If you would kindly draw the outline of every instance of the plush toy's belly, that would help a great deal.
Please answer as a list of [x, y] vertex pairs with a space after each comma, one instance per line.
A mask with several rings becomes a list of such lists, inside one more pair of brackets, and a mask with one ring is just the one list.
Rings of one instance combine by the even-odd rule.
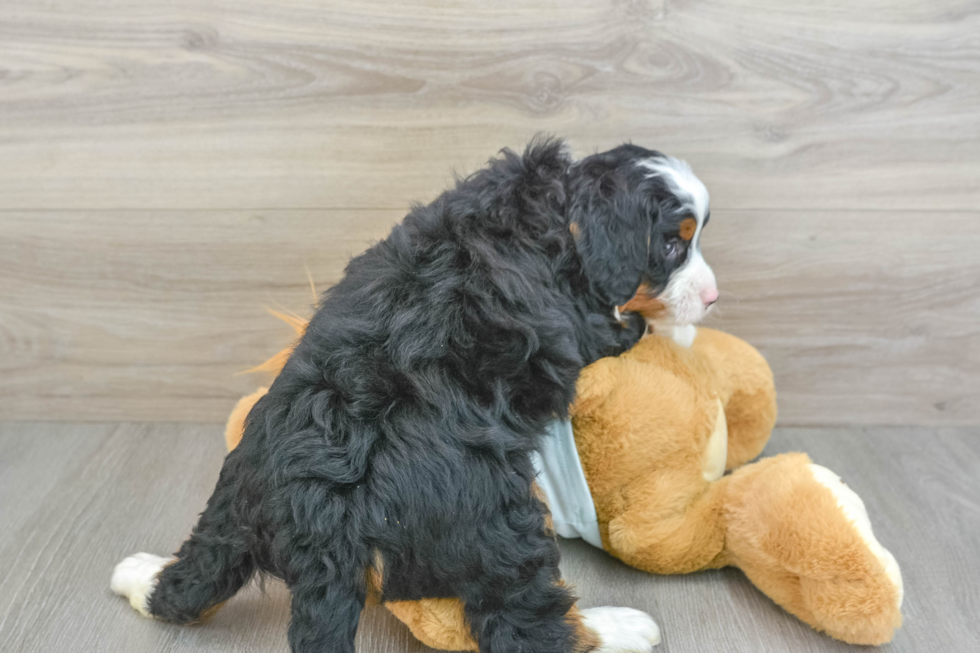
[[597, 514], [578, 454], [570, 420], [556, 420], [549, 424], [547, 436], [543, 439], [540, 450], [533, 455], [532, 459], [537, 475], [536, 481], [546, 496], [550, 509], [555, 531], [559, 535], [568, 538], [581, 538], [596, 547], [603, 548], [598, 525]]

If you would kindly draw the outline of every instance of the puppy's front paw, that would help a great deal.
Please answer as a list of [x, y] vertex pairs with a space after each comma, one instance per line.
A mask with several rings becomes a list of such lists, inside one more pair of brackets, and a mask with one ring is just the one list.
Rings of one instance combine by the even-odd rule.
[[125, 559], [114, 567], [110, 587], [114, 593], [128, 598], [132, 607], [145, 616], [150, 617], [148, 609], [148, 601], [156, 585], [159, 574], [166, 565], [172, 562], [174, 558], [167, 558], [147, 553], [137, 553]]
[[595, 653], [649, 653], [661, 640], [659, 627], [651, 617], [642, 611], [629, 608], [607, 606], [581, 610], [584, 625], [599, 637], [601, 644]]

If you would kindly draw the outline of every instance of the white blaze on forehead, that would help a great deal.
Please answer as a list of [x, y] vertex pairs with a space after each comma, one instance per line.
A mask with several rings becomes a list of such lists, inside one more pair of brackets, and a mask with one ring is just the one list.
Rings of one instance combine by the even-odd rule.
[[697, 231], [701, 229], [709, 208], [710, 198], [708, 191], [701, 180], [695, 175], [690, 165], [685, 161], [671, 157], [665, 156], [645, 159], [638, 162], [638, 166], [651, 172], [651, 177], [661, 177], [681, 203], [694, 215], [697, 221]]

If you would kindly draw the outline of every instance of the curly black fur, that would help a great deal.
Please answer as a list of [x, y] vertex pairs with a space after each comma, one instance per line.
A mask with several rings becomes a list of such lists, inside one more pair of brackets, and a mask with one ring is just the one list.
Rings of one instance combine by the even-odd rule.
[[366, 593], [365, 570], [384, 561], [383, 600], [452, 596], [462, 598], [475, 637], [484, 651], [567, 652], [575, 647], [573, 631], [564, 618], [575, 598], [560, 584], [557, 543], [545, 527], [546, 506], [532, 493], [533, 470], [529, 457], [549, 420], [566, 416], [580, 368], [600, 357], [619, 353], [638, 340], [646, 326], [638, 315], [615, 320], [613, 307], [628, 301], [642, 280], [663, 286], [662, 262], [648, 248], [659, 217], [656, 183], [636, 168], [636, 159], [658, 154], [630, 145], [572, 163], [558, 139], [533, 142], [521, 157], [509, 150], [427, 206], [417, 206], [389, 236], [349, 262], [344, 278], [323, 297], [309, 328], [266, 396], [251, 410], [241, 444], [227, 458], [212, 498], [174, 564], [165, 568], [148, 605], [153, 616], [187, 623], [235, 593], [257, 568], [283, 578], [293, 594], [289, 641], [294, 651], [350, 652]]

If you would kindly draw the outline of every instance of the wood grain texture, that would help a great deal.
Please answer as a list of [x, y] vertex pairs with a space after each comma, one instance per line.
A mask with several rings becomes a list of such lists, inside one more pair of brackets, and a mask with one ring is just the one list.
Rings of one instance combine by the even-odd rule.
[[980, 424], [980, 255], [980, 213], [897, 212], [717, 211], [704, 235], [703, 248], [718, 277], [721, 299], [706, 324], [745, 338], [765, 355], [775, 373], [781, 424]]
[[322, 290], [338, 279], [348, 258], [385, 233], [400, 216], [390, 212], [316, 212], [284, 212], [206, 212], [6, 213], [0, 223], [0, 367], [0, 413], [8, 418], [195, 420], [223, 421], [237, 398], [269, 379], [235, 375], [267, 358], [293, 340], [293, 330], [266, 313], [263, 307], [282, 307], [307, 316], [313, 301], [306, 268]]
[[[1, 422], [0, 428], [0, 592], [0, 650], [36, 653], [53, 651], [150, 652], [287, 651], [288, 594], [278, 581], [267, 581], [264, 593], [254, 584], [235, 597], [206, 625], [183, 628], [144, 619], [107, 588], [113, 564], [139, 549], [162, 554], [176, 549], [195, 521], [215, 482], [224, 452], [220, 426], [192, 424], [88, 424]], [[980, 574], [980, 430], [969, 428], [778, 428], [765, 455], [800, 449], [840, 474], [865, 500], [877, 537], [899, 559], [905, 583], [904, 625], [882, 652], [971, 651], [980, 649], [980, 598], [974, 581]], [[563, 541], [563, 572], [582, 597], [582, 606], [625, 605], [649, 611], [661, 626], [665, 638], [657, 653], [728, 651], [733, 653], [850, 651], [855, 649], [816, 633], [765, 598], [735, 569], [673, 577], [651, 576], [630, 568], [579, 541]], [[365, 611], [358, 635], [358, 650], [367, 653], [417, 653], [426, 650], [383, 608]]]
[[233, 401], [260, 380], [232, 376], [280, 347], [291, 335], [260, 310], [276, 303], [303, 314], [309, 305], [304, 265], [323, 289], [338, 279], [347, 257], [385, 234], [412, 201], [430, 199], [450, 183], [452, 171], [470, 172], [503, 146], [519, 147], [536, 131], [566, 135], [579, 155], [629, 139], [689, 159], [712, 192], [714, 220], [705, 245], [719, 275], [724, 300], [714, 324], [747, 338], [768, 355], [778, 376], [783, 424], [879, 423], [980, 424], [980, 269], [977, 264], [980, 187], [980, 5], [972, 0], [803, 1], [635, 0], [465, 3], [448, 0], [288, 0], [272, 3], [253, 0], [51, 0], [5, 0], [0, 15], [0, 417], [10, 419], [222, 420]]
[[[235, 375], [276, 352], [293, 338], [292, 331], [264, 312], [262, 306], [280, 306], [307, 316], [312, 299], [304, 267], [323, 290], [338, 279], [347, 258], [386, 233], [400, 212], [363, 210], [297, 211], [211, 211], [7, 212], [0, 221], [0, 413], [10, 419], [223, 421], [236, 400], [267, 379]], [[704, 252], [719, 276], [722, 298], [708, 323], [750, 340], [767, 356], [776, 374], [782, 424], [980, 424], [980, 257], [980, 213], [780, 211], [716, 211], [704, 235]]]
[[0, 208], [395, 208], [432, 196], [444, 187], [450, 165], [469, 171], [502, 146], [518, 146], [539, 129], [570, 136], [580, 154], [629, 139], [689, 158], [711, 188], [718, 208], [976, 209], [980, 201], [976, 163], [980, 158], [980, 8], [974, 0], [831, 2], [661, 0], [462, 3], [436, 0], [292, 0], [272, 3], [253, 0], [54, 0], [5, 0], [0, 40]]

